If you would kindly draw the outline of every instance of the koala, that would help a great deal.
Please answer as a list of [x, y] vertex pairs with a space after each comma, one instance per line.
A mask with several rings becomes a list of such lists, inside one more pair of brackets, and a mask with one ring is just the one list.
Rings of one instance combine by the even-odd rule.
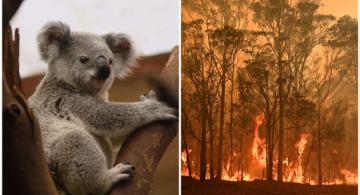
[[29, 104], [39, 122], [46, 159], [59, 192], [75, 195], [90, 194], [106, 194], [114, 183], [129, 179], [134, 168], [129, 163], [120, 163], [114, 166], [113, 146], [110, 139], [125, 137], [137, 128], [152, 122], [162, 120], [177, 120], [176, 111], [156, 99], [155, 95], [151, 93], [150, 97], [142, 96], [138, 102], [112, 102], [108, 100], [108, 91], [112, 84], [115, 77], [124, 78], [130, 73], [134, 63], [135, 56], [133, 46], [127, 35], [111, 33], [103, 35], [98, 35], [86, 32], [74, 32], [70, 30], [69, 26], [61, 22], [50, 22], [43, 27], [37, 37], [39, 49], [42, 59], [48, 63], [48, 71], [29, 100]]

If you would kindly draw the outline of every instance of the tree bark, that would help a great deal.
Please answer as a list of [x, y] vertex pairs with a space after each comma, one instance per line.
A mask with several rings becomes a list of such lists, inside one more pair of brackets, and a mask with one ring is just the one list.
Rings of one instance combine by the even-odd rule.
[[16, 12], [20, 6], [23, 0], [4, 0], [3, 3], [3, 30], [8, 24], [8, 23], [13, 16]]
[[115, 164], [122, 162], [128, 162], [136, 168], [130, 181], [116, 184], [109, 193], [111, 195], [128, 194], [126, 195], [149, 194], [153, 179], [157, 166], [162, 156], [165, 152], [168, 146], [176, 135], [177, 131], [177, 123], [169, 122], [168, 123], [162, 122], [158, 122], [147, 125], [137, 130], [127, 138], [117, 156]]
[[200, 181], [205, 181], [206, 175], [206, 141], [207, 143], [206, 134], [206, 109], [205, 98], [207, 97], [201, 97], [201, 136], [200, 155]]
[[279, 84], [278, 88], [279, 94], [279, 134], [278, 153], [278, 162], [277, 177], [277, 181], [278, 181], [282, 182], [283, 180], [282, 174], [283, 164], [284, 143], [284, 115], [283, 117], [284, 109], [285, 104], [284, 106], [283, 81], [283, 68], [281, 58], [280, 58], [278, 62], [279, 64]]
[[[137, 130], [126, 138], [117, 156], [115, 164], [122, 162], [130, 162], [136, 169], [131, 180], [129, 182], [119, 183], [114, 186], [110, 191], [109, 195], [128, 194], [126, 195], [149, 194], [150, 190], [151, 190], [152, 180], [158, 164], [161, 158], [165, 152], [168, 146], [176, 135], [178, 128], [178, 122], [157, 122], [145, 126]], [[171, 94], [177, 94], [178, 90], [178, 48], [176, 47], [173, 51], [167, 64], [161, 76], [166, 79], [170, 85], [170, 89], [173, 93]]]
[[318, 184], [321, 185], [322, 185], [322, 169], [321, 162], [322, 164], [321, 160], [322, 162], [321, 155], [321, 124], [322, 126], [321, 121], [321, 103], [319, 103], [318, 112], [318, 129], [317, 133], [318, 139]]
[[243, 161], [244, 156], [243, 153], [243, 133], [244, 129], [242, 128], [240, 128], [240, 163], [241, 177], [241, 181], [243, 181], [244, 177]]
[[223, 143], [223, 131], [224, 127], [225, 101], [225, 74], [223, 74], [221, 80], [221, 88], [220, 107], [220, 126], [219, 130], [218, 147], [217, 166], [217, 173], [216, 178], [217, 180], [221, 180], [222, 174], [222, 161]]
[[189, 154], [189, 151], [186, 138], [184, 131], [182, 131], [182, 136], [183, 142], [182, 146], [185, 148], [186, 156], [187, 165], [186, 165], [188, 168], [188, 173], [190, 177], [192, 177], [191, 166]]
[[233, 103], [234, 91], [234, 78], [235, 64], [232, 64], [231, 75], [231, 81], [230, 98], [230, 114], [229, 129], [230, 147], [230, 156], [234, 155], [233, 154], [233, 121], [233, 115], [234, 107]]
[[4, 194], [27, 194], [31, 195], [46, 194], [53, 195], [58, 194], [55, 186], [51, 178], [45, 158], [44, 154], [39, 126], [30, 108], [27, 103], [26, 97], [23, 95], [19, 73], [19, 34], [17, 29], [15, 32], [15, 40], [12, 40], [12, 32], [11, 28], [8, 24], [3, 31], [3, 117], [3, 121], [4, 159]]
[[212, 110], [212, 105], [209, 105], [208, 122], [209, 129], [210, 133], [210, 179], [214, 179], [214, 131], [212, 119], [213, 119], [212, 115], [213, 109]]
[[271, 133], [272, 135], [271, 120], [270, 113], [268, 110], [267, 112], [265, 120], [266, 118], [266, 180], [271, 181], [273, 180], [273, 158], [272, 151], [273, 145], [272, 138]]

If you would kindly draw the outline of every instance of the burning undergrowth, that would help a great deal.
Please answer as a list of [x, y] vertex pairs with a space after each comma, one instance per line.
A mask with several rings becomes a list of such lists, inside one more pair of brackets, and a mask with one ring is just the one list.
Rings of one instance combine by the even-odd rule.
[[[241, 156], [240, 152], [234, 152], [226, 158], [225, 163], [222, 169], [222, 175], [221, 180], [230, 181], [246, 181], [265, 180], [266, 156], [266, 140], [260, 136], [259, 132], [265, 119], [264, 114], [262, 112], [254, 118], [254, 126], [252, 138], [250, 146], [250, 152], [244, 152], [247, 157]], [[313, 138], [310, 133], [301, 133], [292, 148], [294, 149], [291, 153], [291, 157], [285, 157], [283, 161], [283, 181], [288, 182], [314, 185], [318, 184], [315, 177], [317, 173], [309, 173], [309, 170], [305, 171], [306, 165], [307, 155], [309, 155], [310, 146], [310, 142]], [[338, 172], [332, 178], [328, 178], [321, 184], [326, 185], [358, 185], [358, 176], [357, 171], [339, 165], [336, 170], [332, 170], [332, 172]], [[181, 157], [182, 164], [181, 169], [182, 176], [190, 176], [188, 166], [189, 165], [194, 168], [191, 171], [191, 177], [195, 179], [199, 179], [199, 176], [196, 171], [197, 166], [194, 160], [187, 161], [191, 158], [186, 155], [193, 156], [193, 149], [188, 149], [187, 153], [184, 149], [182, 152]], [[242, 157], [248, 160], [247, 166], [246, 166], [241, 169], [240, 162]], [[209, 170], [209, 164], [207, 164], [207, 170], [206, 179], [210, 179]], [[275, 159], [273, 164], [277, 164], [277, 159]], [[273, 178], [277, 176], [275, 170]]]

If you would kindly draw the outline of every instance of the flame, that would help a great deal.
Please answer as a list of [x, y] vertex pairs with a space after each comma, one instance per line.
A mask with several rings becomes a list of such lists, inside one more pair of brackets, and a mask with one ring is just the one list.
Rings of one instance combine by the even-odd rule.
[[306, 145], [308, 142], [309, 134], [302, 134], [301, 137], [300, 141], [297, 144], [296, 142], [295, 149], [296, 147], [298, 151], [297, 165], [295, 171], [294, 169], [295, 175], [295, 180], [294, 178], [293, 182], [303, 183], [304, 179], [303, 160], [303, 156]]
[[223, 172], [222, 175], [222, 180], [233, 181], [237, 181], [239, 176], [239, 171], [235, 171], [234, 174], [231, 174], [230, 172], [231, 158], [233, 158], [237, 156], [236, 152], [235, 154], [234, 152], [233, 156], [231, 156], [229, 157], [227, 162], [225, 166], [222, 171]]
[[260, 139], [259, 134], [259, 128], [262, 124], [265, 117], [263, 112], [261, 113], [255, 117], [255, 120], [256, 126], [254, 130], [254, 138], [252, 146], [251, 151], [252, 156], [256, 164], [258, 164], [261, 168], [265, 168], [266, 164], [266, 150], [265, 139]]
[[357, 185], [358, 181], [358, 176], [357, 172], [353, 172], [349, 170], [345, 169], [341, 169], [340, 172], [345, 178], [346, 184], [355, 185]]
[[288, 168], [288, 169], [285, 173], [284, 180], [288, 182], [303, 183], [304, 183], [305, 179], [304, 177], [303, 162], [303, 155], [309, 138], [309, 134], [303, 133], [305, 134], [301, 134], [300, 139], [295, 145], [295, 147], [297, 150], [297, 157], [296, 162], [290, 163], [288, 162], [288, 158], [285, 159], [283, 164], [285, 165], [283, 166]]
[[262, 172], [266, 166], [266, 150], [265, 139], [261, 139], [259, 135], [259, 128], [262, 124], [264, 120], [265, 117], [263, 112], [262, 112], [256, 116], [254, 120], [256, 127], [255, 125], [254, 134], [254, 138], [252, 143], [251, 154], [253, 161], [254, 166], [253, 167], [253, 172], [255, 172], [251, 174], [246, 172], [241, 173], [241, 171], [240, 170], [236, 170], [231, 172], [230, 166], [232, 161], [237, 161], [241, 160], [236, 158], [241, 155], [235, 152], [229, 157], [225, 166], [223, 167], [222, 172], [222, 178], [223, 180], [232, 181], [240, 181], [242, 176], [242, 180], [247, 181], [251, 181], [255, 179], [259, 179], [262, 178], [258, 176], [259, 171], [261, 174]]
[[[236, 161], [240, 159], [235, 159], [240, 156], [238, 153], [234, 152], [232, 156], [229, 157], [227, 162], [225, 166], [223, 167], [222, 172], [222, 180], [233, 181], [241, 181], [241, 171], [239, 170], [233, 171], [233, 173], [231, 173], [230, 164], [231, 166], [231, 161], [234, 160]], [[245, 172], [244, 171], [242, 180], [247, 181], [251, 181], [255, 179], [248, 173]]]
[[[181, 175], [185, 176], [189, 176], [189, 170], [187, 166], [187, 157], [186, 150], [183, 150], [181, 153], [182, 168], [181, 169]], [[192, 149], [188, 149], [188, 150], [189, 155], [192, 151]], [[193, 162], [190, 163], [193, 164]]]
[[182, 163], [184, 163], [188, 160], [185, 159], [187, 158], [186, 151], [182, 151], [181, 156]]
[[[264, 113], [259, 113], [254, 119], [255, 124], [254, 135], [252, 142], [250, 154], [251, 160], [251, 165], [250, 169], [248, 168], [242, 172], [240, 168], [236, 166], [238, 161], [240, 163], [240, 153], [235, 152], [227, 157], [226, 163], [223, 164], [222, 173], [222, 180], [233, 181], [252, 181], [256, 179], [262, 179], [266, 165], [266, 146], [265, 139], [261, 139], [259, 135], [259, 129], [265, 118]], [[283, 164], [284, 171], [283, 172], [283, 179], [285, 182], [304, 183], [312, 185], [318, 185], [317, 181], [313, 178], [305, 178], [304, 171], [304, 157], [311, 135], [308, 133], [303, 133], [295, 144], [294, 146], [296, 154], [295, 158], [292, 160], [287, 157], [284, 157]], [[338, 171], [343, 178], [333, 178], [332, 180], [323, 182], [323, 185], [338, 185], [342, 184], [351, 185], [358, 185], [358, 176], [357, 171], [353, 171], [343, 168]], [[180, 173], [184, 176], [189, 176], [189, 171], [187, 165], [187, 156], [185, 150], [181, 152], [182, 169]], [[199, 180], [199, 175], [196, 174], [196, 166], [193, 160], [189, 164], [192, 167], [191, 172], [192, 177]], [[210, 179], [210, 167], [208, 163], [206, 166], [206, 179]], [[277, 165], [277, 159], [274, 159], [274, 164]], [[189, 148], [188, 152], [189, 154], [193, 151]], [[274, 171], [274, 178], [276, 178], [276, 171]], [[337, 153], [338, 151], [334, 149], [332, 152]]]

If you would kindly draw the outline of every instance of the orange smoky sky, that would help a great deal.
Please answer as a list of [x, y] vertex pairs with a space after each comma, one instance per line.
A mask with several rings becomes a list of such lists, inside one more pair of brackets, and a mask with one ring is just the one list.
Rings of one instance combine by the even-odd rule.
[[349, 15], [354, 18], [358, 18], [357, 16], [359, 15], [357, 14], [358, 8], [358, 1], [356, 0], [323, 0], [322, 2], [322, 6], [321, 6], [319, 11], [324, 14], [331, 14], [337, 17], [340, 17], [344, 15]]
[[[349, 15], [354, 18], [358, 18], [358, 0], [322, 0], [321, 2], [321, 6], [319, 9], [320, 13], [325, 14], [331, 14], [337, 17], [340, 17], [345, 15]], [[189, 19], [187, 14], [183, 14], [182, 16], [183, 20], [185, 20]]]

